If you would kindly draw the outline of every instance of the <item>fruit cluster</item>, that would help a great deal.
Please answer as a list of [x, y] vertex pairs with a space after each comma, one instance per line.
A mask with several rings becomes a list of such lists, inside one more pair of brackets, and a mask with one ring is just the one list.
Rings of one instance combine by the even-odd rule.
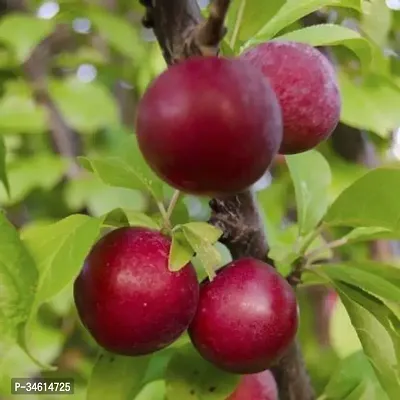
[[[151, 84], [139, 104], [137, 122], [137, 136], [140, 149], [149, 165], [162, 179], [173, 187], [186, 193], [218, 197], [234, 194], [247, 189], [263, 176], [277, 154], [291, 154], [309, 150], [328, 137], [338, 122], [340, 111], [340, 97], [333, 69], [328, 61], [313, 47], [301, 43], [272, 41], [250, 49], [237, 59], [213, 57], [195, 57], [170, 67]], [[276, 394], [261, 394], [267, 391], [263, 384], [267, 371], [282, 355], [294, 339], [298, 325], [298, 312], [295, 294], [289, 284], [272, 266], [250, 257], [235, 260], [218, 271], [215, 278], [205, 280], [199, 285], [195, 269], [190, 262], [177, 272], [170, 271], [168, 265], [171, 241], [167, 234], [142, 227], [122, 227], [107, 233], [92, 248], [74, 285], [74, 299], [82, 322], [100, 346], [114, 353], [131, 356], [145, 355], [162, 349], [173, 343], [187, 330], [194, 346], [204, 358], [225, 371], [246, 375], [230, 400], [248, 398], [240, 394], [255, 391], [252, 399], [276, 399]]]
[[173, 187], [186, 193], [219, 197], [244, 191], [263, 176], [277, 154], [293, 154], [312, 149], [331, 134], [339, 121], [341, 101], [334, 70], [329, 61], [315, 48], [302, 43], [279, 41], [271, 41], [252, 48], [242, 54], [239, 60], [213, 57], [191, 59], [171, 67], [158, 77], [147, 90], [139, 105], [137, 124], [137, 136], [141, 151], [151, 168], [165, 181]]

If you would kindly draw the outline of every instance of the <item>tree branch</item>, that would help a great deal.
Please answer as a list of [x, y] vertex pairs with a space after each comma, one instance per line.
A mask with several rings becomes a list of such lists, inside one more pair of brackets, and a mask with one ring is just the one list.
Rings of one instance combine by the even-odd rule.
[[249, 256], [260, 259], [265, 260], [269, 250], [264, 225], [262, 221], [254, 194], [250, 190], [234, 196], [223, 199], [215, 199], [211, 200], [210, 205], [212, 212], [210, 222], [219, 228], [223, 231], [223, 235], [220, 241], [228, 247], [234, 259]]
[[164, 57], [167, 63], [171, 65], [183, 59], [196, 55], [217, 55], [219, 50], [219, 44], [226, 32], [224, 22], [231, 0], [213, 0], [210, 5], [208, 18], [204, 20], [196, 0], [170, 0], [167, 7], [164, 1], [157, 1], [154, 6], [150, 0], [142, 0], [141, 3], [147, 5], [147, 10], [145, 18], [145, 25], [153, 27], [155, 34], [163, 52]]
[[218, 53], [218, 50], [220, 42], [226, 33], [226, 29], [224, 23], [231, 1], [229, 0], [215, 0], [211, 2], [209, 9], [209, 17], [202, 23], [198, 27], [196, 36], [196, 40], [199, 47], [204, 55]]
[[[81, 143], [79, 135], [70, 128], [64, 119], [57, 106], [50, 96], [47, 86], [47, 78], [50, 64], [54, 49], [59, 47], [63, 48], [70, 38], [70, 30], [64, 25], [59, 25], [53, 34], [37, 46], [23, 66], [23, 71], [32, 88], [35, 99], [40, 104], [46, 109], [47, 113], [51, 139], [52, 144], [56, 152], [69, 160], [69, 169], [66, 176], [72, 178], [78, 175], [81, 170], [75, 158], [81, 154]], [[2, 0], [0, 4], [5, 10], [5, 12], [12, 12], [17, 11], [27, 13], [28, 11], [25, 0]]]
[[147, 8], [147, 17], [151, 22], [155, 34], [162, 50], [164, 58], [169, 65], [176, 63], [183, 59], [193, 55], [201, 55], [200, 49], [192, 45], [194, 36], [193, 31], [203, 19], [198, 5], [196, 0], [158, 0], [156, 1], [151, 1], [152, 5]]
[[[229, 1], [214, 1], [208, 20], [204, 22], [196, 0], [162, 0], [152, 1], [151, 5], [149, 0], [141, 0], [147, 7], [147, 13], [146, 24], [150, 21], [163, 52], [166, 62], [170, 65], [193, 55], [205, 55], [218, 54], [218, 44], [223, 35], [223, 21], [229, 5]], [[250, 256], [263, 260], [267, 260], [268, 246], [264, 227], [254, 195], [251, 191], [246, 191], [235, 196], [223, 199], [214, 199], [210, 204], [212, 211], [211, 222], [220, 227], [225, 232], [222, 241], [227, 245], [234, 259], [246, 256]], [[314, 396], [299, 347], [299, 343], [295, 342], [273, 370], [278, 385], [281, 400], [313, 400]]]
[[80, 172], [80, 168], [76, 161], [76, 157], [81, 154], [81, 143], [78, 134], [72, 130], [64, 119], [50, 95], [47, 88], [47, 79], [48, 69], [51, 58], [51, 47], [52, 43], [65, 33], [61, 26], [53, 35], [42, 42], [34, 51], [23, 67], [24, 72], [31, 85], [36, 101], [44, 107], [47, 111], [49, 128], [54, 149], [57, 153], [69, 160], [69, 169], [66, 175], [71, 178], [77, 176]]

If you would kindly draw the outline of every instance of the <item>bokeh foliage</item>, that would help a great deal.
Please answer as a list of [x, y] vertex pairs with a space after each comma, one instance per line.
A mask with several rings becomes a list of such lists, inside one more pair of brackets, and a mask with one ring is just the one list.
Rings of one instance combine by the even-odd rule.
[[[205, 364], [188, 345], [187, 337], [152, 357], [132, 359], [107, 355], [98, 360], [98, 348], [78, 321], [72, 299], [71, 285], [89, 249], [104, 229], [129, 224], [158, 228], [160, 218], [155, 203], [169, 200], [173, 191], [155, 177], [143, 160], [133, 137], [136, 105], [147, 86], [166, 66], [152, 32], [141, 27], [143, 9], [136, 0], [93, 1], [82, 0], [36, 1], [16, 10], [3, 9], [0, 22], [0, 202], [4, 212], [0, 214], [0, 398], [9, 399], [9, 378], [27, 376], [71, 376], [77, 379], [74, 398], [155, 400], [162, 399], [185, 400], [193, 389], [198, 400], [223, 400], [238, 380]], [[236, 55], [253, 44], [279, 37], [327, 47], [337, 70], [343, 101], [340, 129], [351, 127], [340, 145], [346, 149], [359, 132], [375, 162], [353, 162], [343, 158], [331, 139], [312, 151], [274, 163], [272, 184], [268, 176], [256, 186], [273, 258], [282, 274], [288, 274], [291, 263], [306, 252], [317, 264], [308, 268], [299, 292], [302, 322], [299, 334], [309, 372], [321, 400], [398, 400], [400, 395], [400, 273], [396, 240], [400, 240], [400, 182], [398, 130], [400, 126], [400, 12], [389, 8], [384, 0], [234, 0], [227, 19], [228, 32], [222, 47], [223, 55]], [[173, 223], [183, 225], [175, 238], [177, 264], [194, 253], [179, 247], [179, 233], [194, 226], [189, 221], [207, 221], [209, 215], [208, 200], [182, 195], [172, 216]], [[221, 266], [231, 258], [224, 245], [204, 245], [204, 236], [214, 243], [218, 238], [199, 224], [192, 235], [197, 254], [196, 267], [212, 256]], [[392, 247], [384, 262], [371, 251], [371, 243], [378, 241]], [[70, 150], [56, 140], [61, 120], [73, 143]], [[335, 291], [339, 295], [330, 313], [325, 309]], [[207, 385], [215, 381], [218, 390], [210, 392]], [[311, 25], [306, 21], [311, 13], [317, 20]], [[195, 378], [190, 366], [201, 372]]]

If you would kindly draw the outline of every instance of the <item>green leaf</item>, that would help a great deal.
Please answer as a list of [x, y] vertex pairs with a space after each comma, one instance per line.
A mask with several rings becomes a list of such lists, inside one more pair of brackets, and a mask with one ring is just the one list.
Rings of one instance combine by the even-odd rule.
[[342, 45], [353, 51], [359, 58], [362, 66], [368, 67], [371, 63], [372, 55], [371, 47], [370, 43], [357, 32], [351, 29], [339, 25], [329, 24], [323, 24], [319, 25], [315, 25], [290, 32], [276, 38], [279, 40], [285, 40], [306, 43], [312, 46], [329, 46]]
[[161, 201], [163, 198], [163, 183], [153, 172], [144, 160], [137, 143], [136, 137], [132, 135], [126, 145], [125, 153], [121, 153], [120, 157], [92, 157], [94, 158], [79, 157], [82, 166], [88, 170], [95, 173], [98, 178], [104, 183], [113, 186], [144, 190], [152, 194], [156, 201]]
[[323, 156], [315, 150], [312, 150], [307, 152], [286, 157], [287, 164], [294, 184], [298, 214], [299, 234], [304, 235], [310, 232], [318, 223], [324, 215], [328, 206], [329, 199], [328, 194], [328, 189], [331, 183], [331, 173], [329, 165]]
[[[321, 152], [329, 162], [332, 171], [335, 171], [332, 175], [332, 183], [329, 189], [330, 201], [331, 203], [348, 187], [367, 172], [371, 169], [361, 164], [355, 163], [345, 159], [338, 155], [330, 145], [321, 145]], [[341, 128], [345, 129], [346, 134], [350, 135], [354, 134], [353, 128], [342, 125]]]
[[[363, 264], [360, 262], [359, 264], [353, 263], [357, 266], [352, 267], [352, 263], [342, 264], [323, 264], [315, 268], [316, 273], [322, 273], [328, 275], [331, 280], [338, 281], [342, 281], [361, 288], [363, 290], [380, 298], [390, 300], [396, 302], [400, 302], [400, 287], [380, 275], [378, 268], [374, 271], [370, 268], [369, 270], [363, 269]], [[393, 275], [397, 275], [397, 281], [400, 282], [400, 268], [392, 268]]]
[[131, 400], [140, 391], [142, 384], [150, 358], [149, 356], [137, 357], [130, 357], [120, 356], [102, 351], [93, 369], [91, 377], [88, 384], [86, 400], [97, 400], [101, 399], [108, 400]]
[[204, 222], [191, 222], [183, 225], [181, 226], [187, 228], [212, 244], [214, 244], [219, 240], [223, 233], [222, 230], [208, 223]]
[[39, 273], [39, 282], [36, 294], [36, 302], [41, 303], [47, 301], [57, 294], [74, 279], [83, 265], [84, 260], [93, 244], [99, 235], [102, 222], [100, 219], [90, 217], [85, 215], [75, 214], [47, 226], [40, 226], [27, 232], [21, 238], [30, 250], [36, 262]]
[[104, 39], [116, 50], [125, 56], [130, 58], [136, 61], [141, 59], [144, 55], [144, 49], [139, 31], [136, 31], [133, 24], [129, 23], [127, 19], [118, 16], [103, 9], [96, 9], [92, 8], [87, 11], [86, 16], [88, 17]]
[[197, 256], [200, 260], [209, 277], [212, 278], [215, 274], [215, 270], [220, 266], [221, 262], [221, 256], [219, 252], [213, 245], [211, 241], [204, 237], [197, 231], [186, 225], [182, 225], [180, 228], [189, 244], [195, 252]]
[[[357, 333], [352, 324], [346, 309], [339, 297], [336, 297], [337, 293], [332, 291], [329, 295], [329, 303], [325, 305], [330, 307], [326, 312], [332, 311], [329, 323], [329, 332], [330, 342], [332, 346], [332, 350], [337, 354], [338, 358], [342, 360], [357, 352], [362, 351], [362, 345], [358, 337]], [[321, 284], [327, 284], [323, 280]], [[331, 375], [334, 373], [331, 370]], [[324, 301], [328, 300], [326, 297]], [[315, 305], [314, 307], [314, 314], [315, 312]], [[320, 358], [317, 360], [320, 362]]]
[[129, 210], [124, 210], [125, 213], [128, 219], [128, 221], [131, 226], [135, 226], [146, 227], [151, 229], [158, 230], [162, 227], [161, 226], [157, 224], [157, 222], [147, 215], [143, 213], [133, 211]]
[[43, 107], [35, 103], [32, 95], [29, 90], [28, 86], [24, 84], [12, 82], [7, 82], [4, 93], [0, 101], [0, 134], [12, 134], [16, 133], [33, 134], [43, 133], [47, 128], [47, 118], [46, 113]]
[[0, 202], [4, 205], [11, 205], [19, 202], [25, 198], [30, 192], [36, 188], [40, 188], [46, 190], [52, 189], [63, 177], [68, 167], [67, 161], [51, 154], [39, 154], [35, 156], [22, 159], [16, 159], [8, 165], [8, 177], [10, 184], [10, 188], [11, 196], [8, 196], [6, 189], [0, 185]]
[[[304, 248], [303, 241], [298, 242], [298, 231], [299, 233], [298, 225], [293, 224], [276, 233], [274, 239], [270, 244], [270, 249], [268, 255], [268, 257], [272, 259], [277, 269], [283, 276], [287, 276], [292, 271], [292, 265], [299, 257], [304, 256], [304, 252], [302, 252]], [[321, 235], [318, 235], [308, 247], [307, 249], [310, 251], [326, 247], [326, 242]], [[331, 259], [332, 255], [332, 250], [329, 248], [319, 254], [319, 259]], [[303, 239], [306, 241], [307, 237]]]
[[371, 0], [363, 2], [363, 11], [361, 15], [361, 22], [360, 27], [362, 31], [378, 45], [381, 47], [386, 47], [392, 24], [392, 13], [384, 0]]
[[149, 362], [145, 377], [143, 381], [146, 384], [153, 381], [157, 380], [164, 379], [165, 374], [168, 364], [172, 357], [175, 352], [175, 349], [190, 342], [190, 339], [186, 331], [172, 344], [166, 348], [157, 352], [153, 354]]
[[10, 189], [6, 168], [6, 150], [4, 142], [2, 138], [0, 136], [0, 181], [2, 182], [5, 189], [8, 195], [10, 195]]
[[178, 271], [182, 269], [193, 257], [195, 253], [195, 251], [188, 242], [182, 234], [182, 232], [174, 232], [172, 237], [172, 241], [171, 248], [169, 256], [169, 269], [172, 271]]
[[399, 230], [400, 213], [399, 200], [400, 192], [396, 193], [399, 187], [400, 177], [400, 169], [394, 168], [378, 168], [367, 173], [342, 192], [331, 206], [324, 218], [325, 222], [331, 226], [372, 227], [380, 227], [395, 231]]
[[151, 193], [156, 200], [162, 198], [162, 186], [157, 182], [149, 181], [143, 173], [134, 166], [129, 165], [126, 161], [116, 157], [96, 158], [79, 157], [82, 166], [88, 170], [94, 172], [100, 180], [109, 185], [134, 189], [146, 190]]
[[369, 399], [383, 400], [387, 398], [378, 381], [375, 373], [368, 359], [362, 351], [359, 351], [343, 359], [332, 376], [324, 391], [325, 398], [332, 400], [337, 400], [348, 399], [360, 385], [367, 381], [373, 384], [373, 388], [375, 395], [379, 395], [381, 397], [370, 397]]
[[25, 332], [22, 342], [23, 346], [29, 351], [30, 343], [31, 327], [35, 320], [38, 309], [41, 304], [48, 301], [64, 289], [76, 276], [83, 265], [84, 260], [93, 244], [99, 235], [102, 220], [83, 215], [76, 214], [52, 224], [44, 226], [40, 226], [25, 232], [22, 238], [24, 242], [30, 250], [35, 260], [39, 273], [39, 279], [35, 294], [34, 300], [31, 305], [29, 318], [25, 327]]
[[0, 301], [0, 352], [3, 352], [2, 345], [8, 342], [13, 342], [17, 339], [17, 335], [20, 324], [24, 323], [27, 318], [33, 300], [34, 292], [38, 276], [34, 261], [20, 239], [18, 233], [2, 212], [0, 212], [0, 280], [1, 284]]
[[41, 19], [25, 14], [10, 14], [2, 18], [0, 22], [0, 40], [12, 49], [16, 57], [21, 64], [28, 59], [32, 52], [39, 43], [49, 35], [50, 35], [55, 27], [55, 20], [49, 20]]
[[347, 268], [351, 268], [361, 270], [366, 272], [370, 274], [376, 275], [385, 280], [395, 285], [399, 288], [400, 286], [400, 268], [398, 265], [394, 265], [387, 263], [380, 262], [368, 260], [354, 260], [339, 264]]
[[226, 40], [223, 40], [220, 44], [220, 52], [222, 56], [227, 57], [235, 57], [236, 54], [235, 53]]
[[[20, 346], [15, 344], [7, 349], [7, 351], [3, 352], [0, 361], [0, 396], [7, 399], [12, 398], [10, 384], [11, 378], [18, 376], [38, 376], [41, 372], [37, 364], [32, 361]], [[35, 351], [41, 356], [39, 357], [49, 363], [58, 357], [63, 349], [66, 337], [60, 328], [38, 323], [35, 325], [34, 340]]]
[[394, 129], [397, 129], [400, 124], [400, 117], [397, 106], [400, 102], [400, 89], [386, 77], [371, 74], [364, 77], [359, 77], [355, 80], [351, 79], [347, 73], [338, 69], [338, 75], [340, 90], [342, 97], [342, 102], [341, 121], [350, 126], [371, 131], [384, 138], [388, 138]]
[[287, 210], [286, 211], [288, 188], [289, 184], [291, 185], [290, 176], [289, 179], [285, 178], [284, 180], [274, 181], [265, 189], [256, 193], [257, 199], [262, 211], [265, 226], [268, 233], [268, 241], [270, 245], [275, 242], [276, 238], [280, 233], [281, 224], [286, 214]]
[[298, 238], [298, 234], [299, 230], [297, 225], [293, 224], [285, 229], [275, 233], [274, 240], [270, 244], [270, 248], [268, 253], [268, 257], [274, 261], [275, 266], [281, 275], [286, 276], [291, 272], [291, 265], [299, 256], [295, 248], [296, 239]]
[[133, 399], [135, 400], [165, 400], [166, 392], [166, 384], [164, 380], [156, 380], [145, 385], [138, 395]]
[[126, 214], [123, 209], [119, 208], [117, 208], [106, 214], [101, 218], [103, 221], [103, 226], [112, 227], [120, 227], [129, 226], [129, 222]]
[[[259, 40], [266, 41], [270, 39], [280, 32], [283, 29], [289, 25], [299, 20], [303, 17], [323, 7], [330, 6], [334, 6], [354, 9], [356, 10], [360, 10], [361, 0], [287, 0], [285, 3], [273, 17], [255, 34], [254, 39]], [[251, 41], [246, 43], [245, 47], [248, 47], [251, 43]]]
[[137, 190], [109, 186], [102, 182], [94, 174], [85, 174], [84, 176], [67, 182], [65, 186], [64, 197], [67, 204], [71, 211], [78, 211], [85, 207], [89, 210], [89, 214], [95, 216], [101, 216], [117, 208], [122, 208], [126, 213], [131, 212], [140, 212], [146, 209], [148, 204], [148, 200], [144, 194]]
[[343, 400], [368, 400], [377, 399], [382, 400], [382, 397], [375, 397], [375, 389], [371, 382], [364, 380], [355, 388], [352, 393]]
[[231, 47], [235, 50], [237, 42], [242, 42], [248, 40], [253, 36], [265, 25], [267, 21], [271, 19], [285, 2], [285, 0], [277, 0], [265, 2], [261, 0], [233, 0], [228, 12], [227, 23], [228, 32], [227, 35], [227, 40]]
[[84, 132], [91, 133], [99, 129], [119, 124], [119, 112], [115, 101], [112, 95], [105, 86], [95, 82], [87, 83], [74, 78], [69, 78], [62, 80], [52, 80], [49, 84], [49, 91], [52, 98], [69, 125], [79, 131]]
[[374, 369], [377, 376], [383, 388], [386, 392], [390, 400], [397, 400], [400, 395], [400, 336], [398, 332], [399, 326], [394, 327], [390, 319], [390, 310], [382, 303], [361, 291], [344, 284], [337, 284], [336, 286], [339, 290], [339, 294], [346, 308], [352, 323], [357, 332], [365, 353]]
[[353, 229], [350, 233], [343, 237], [347, 244], [373, 240], [378, 239], [390, 239], [399, 238], [400, 232], [398, 233], [390, 231], [389, 229], [376, 227], [360, 227]]
[[240, 378], [238, 375], [231, 374], [221, 371], [203, 359], [196, 351], [190, 343], [176, 351], [169, 364], [166, 375], [167, 391], [167, 400], [225, 400], [235, 389]]

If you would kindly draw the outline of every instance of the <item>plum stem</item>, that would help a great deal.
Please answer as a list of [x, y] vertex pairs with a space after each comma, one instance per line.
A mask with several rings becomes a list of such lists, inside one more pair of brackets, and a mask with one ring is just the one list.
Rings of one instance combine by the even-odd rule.
[[157, 206], [159, 210], [163, 220], [163, 225], [161, 230], [170, 233], [172, 230], [171, 217], [174, 209], [179, 199], [180, 194], [180, 190], [175, 190], [172, 196], [167, 209], [161, 201], [157, 201]]
[[179, 190], [175, 190], [172, 196], [166, 213], [166, 216], [170, 222], [171, 218], [171, 217], [175, 207], [176, 206], [179, 199], [181, 193]]
[[169, 232], [171, 229], [171, 225], [169, 216], [164, 205], [161, 201], [157, 201], [157, 206], [160, 212], [161, 216], [163, 220], [163, 225], [161, 230]]

